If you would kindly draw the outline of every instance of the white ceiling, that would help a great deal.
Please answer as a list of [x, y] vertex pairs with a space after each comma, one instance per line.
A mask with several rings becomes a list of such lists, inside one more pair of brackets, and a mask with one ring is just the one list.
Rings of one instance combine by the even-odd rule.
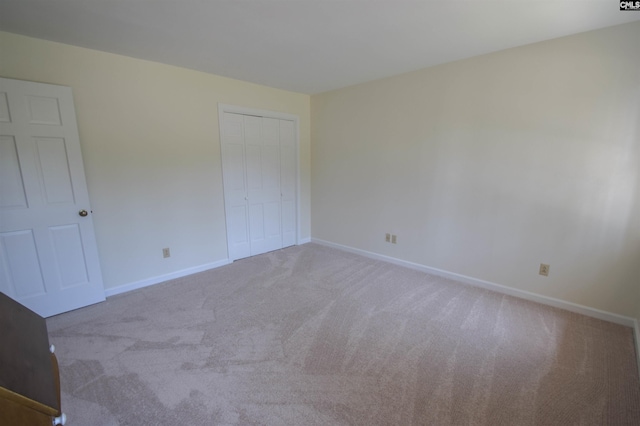
[[605, 27], [640, 20], [640, 12], [622, 12], [616, 0], [260, 0], [0, 0], [0, 30], [188, 68], [297, 92], [313, 94], [499, 50]]

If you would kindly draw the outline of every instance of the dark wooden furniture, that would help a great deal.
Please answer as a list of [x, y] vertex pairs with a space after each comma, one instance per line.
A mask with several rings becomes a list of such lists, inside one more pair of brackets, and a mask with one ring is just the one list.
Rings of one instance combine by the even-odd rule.
[[56, 357], [50, 349], [45, 319], [33, 312], [4, 294], [0, 292], [0, 425], [28, 425], [33, 426], [63, 424], [60, 401], [59, 371]]

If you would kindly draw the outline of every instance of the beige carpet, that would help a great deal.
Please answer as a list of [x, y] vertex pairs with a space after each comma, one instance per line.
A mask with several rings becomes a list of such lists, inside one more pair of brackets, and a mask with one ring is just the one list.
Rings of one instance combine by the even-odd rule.
[[110, 298], [103, 303], [48, 319], [47, 323], [61, 366], [62, 402], [69, 426], [146, 425], [640, 425], [640, 392], [632, 333], [632, 329], [491, 292], [311, 243], [235, 262], [227, 266]]

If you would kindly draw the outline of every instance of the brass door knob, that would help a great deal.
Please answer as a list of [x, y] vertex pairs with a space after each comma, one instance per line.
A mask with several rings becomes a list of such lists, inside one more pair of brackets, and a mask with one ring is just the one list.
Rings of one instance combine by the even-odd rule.
[[89, 213], [85, 210], [84, 209], [80, 210], [78, 214], [82, 217], [86, 217], [88, 214]]

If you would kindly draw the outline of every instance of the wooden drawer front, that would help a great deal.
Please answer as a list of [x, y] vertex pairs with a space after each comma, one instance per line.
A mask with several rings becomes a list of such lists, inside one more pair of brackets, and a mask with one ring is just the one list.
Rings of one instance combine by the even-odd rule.
[[23, 405], [12, 400], [6, 399], [4, 395], [0, 395], [0, 424], [7, 425], [22, 425], [45, 426], [51, 426], [53, 416], [44, 412], [35, 409], [27, 405]]

